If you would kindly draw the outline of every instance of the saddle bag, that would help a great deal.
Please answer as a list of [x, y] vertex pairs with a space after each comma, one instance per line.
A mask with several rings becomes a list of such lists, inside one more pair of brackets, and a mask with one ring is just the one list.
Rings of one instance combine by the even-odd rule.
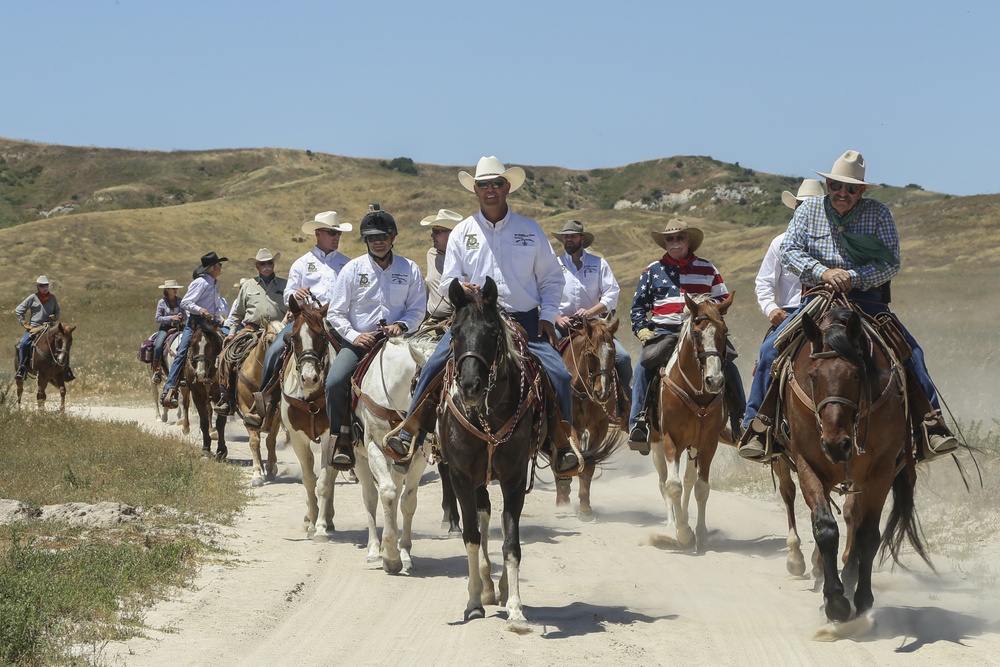
[[893, 313], [889, 312], [882, 312], [873, 316], [879, 333], [883, 339], [893, 350], [901, 363], [906, 363], [912, 355], [912, 349], [906, 339], [902, 325]]
[[676, 345], [680, 334], [664, 334], [663, 336], [652, 340], [642, 348], [639, 359], [639, 363], [647, 370], [656, 371], [667, 363]]
[[137, 359], [142, 362], [148, 364], [153, 363], [154, 345], [154, 338], [148, 338], [143, 340], [141, 344], [137, 355]]

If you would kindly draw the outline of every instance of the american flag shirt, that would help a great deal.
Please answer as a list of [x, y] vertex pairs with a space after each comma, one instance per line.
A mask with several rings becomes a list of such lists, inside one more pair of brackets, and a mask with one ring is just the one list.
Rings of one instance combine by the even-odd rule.
[[631, 321], [633, 334], [646, 327], [669, 327], [676, 330], [683, 322], [685, 305], [684, 294], [694, 295], [709, 294], [713, 301], [721, 301], [728, 295], [728, 291], [719, 272], [711, 262], [691, 254], [685, 260], [675, 260], [665, 253], [662, 258], [646, 267], [639, 279], [631, 310]]
[[841, 220], [831, 220], [825, 211], [824, 198], [816, 197], [805, 200], [796, 210], [780, 248], [781, 263], [787, 269], [800, 276], [800, 280], [807, 286], [820, 285], [824, 271], [835, 268], [847, 270], [851, 276], [853, 289], [865, 291], [878, 287], [891, 280], [899, 272], [899, 267], [880, 263], [857, 265], [849, 257], [839, 239], [840, 232], [875, 235], [896, 258], [900, 257], [898, 232], [892, 214], [885, 205], [875, 200], [862, 198], [857, 203], [857, 216], [845, 226]]

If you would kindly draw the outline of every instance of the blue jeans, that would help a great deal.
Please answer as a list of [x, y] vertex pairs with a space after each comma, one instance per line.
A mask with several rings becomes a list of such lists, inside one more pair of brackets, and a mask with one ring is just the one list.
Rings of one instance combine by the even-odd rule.
[[[186, 355], [194, 329], [200, 325], [206, 319], [196, 315], [190, 315], [181, 335], [177, 355], [172, 363], [162, 395], [165, 396], [169, 390], [175, 387], [186, 362]], [[228, 332], [224, 327], [222, 330], [224, 334]]]
[[364, 349], [353, 345], [344, 340], [341, 344], [341, 348], [328, 369], [326, 380], [326, 406], [330, 427], [330, 434], [336, 436], [341, 428], [351, 395], [351, 379], [360, 362], [368, 352]]
[[18, 349], [19, 351], [19, 361], [21, 367], [27, 368], [29, 364], [29, 358], [31, 347], [30, 343], [31, 335], [30, 331], [25, 330]]
[[153, 361], [160, 360], [162, 357], [164, 345], [170, 328], [168, 325], [164, 325], [159, 329], [155, 335], [153, 349]]
[[265, 354], [260, 387], [262, 389], [268, 385], [281, 362], [285, 345], [285, 336], [291, 332], [293, 326], [293, 322], [289, 322], [279, 333], [269, 347]]
[[[757, 368], [752, 383], [743, 424], [745, 429], [758, 413], [771, 381], [770, 369], [778, 355], [778, 351], [774, 348], [774, 342], [780, 333], [798, 310], [792, 313], [763, 341], [758, 359]], [[900, 324], [905, 339], [912, 349], [912, 354], [905, 366], [916, 380], [934, 408], [939, 409], [939, 403], [935, 388], [926, 367], [922, 350], [909, 332]], [[868, 315], [891, 311], [886, 304], [867, 301], [855, 301], [856, 305]], [[811, 298], [802, 304], [808, 303]]]
[[618, 379], [622, 392], [628, 393], [630, 389], [630, 384], [633, 378], [633, 370], [631, 357], [627, 351], [615, 337], [614, 341], [615, 347], [615, 366]]
[[[512, 314], [512, 318], [524, 327], [528, 334], [528, 348], [539, 360], [553, 386], [564, 419], [572, 424], [572, 401], [571, 378], [561, 357], [548, 341], [538, 336], [538, 311], [530, 312]], [[411, 414], [430, 382], [444, 369], [451, 354], [451, 330], [449, 329], [444, 335], [422, 369], [409, 410]]]

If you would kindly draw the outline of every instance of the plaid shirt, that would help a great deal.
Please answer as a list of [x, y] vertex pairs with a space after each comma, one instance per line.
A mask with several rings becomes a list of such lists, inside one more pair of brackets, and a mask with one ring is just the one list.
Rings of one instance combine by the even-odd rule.
[[889, 251], [898, 257], [900, 252], [898, 233], [892, 214], [885, 205], [875, 200], [862, 198], [857, 202], [858, 214], [848, 228], [843, 228], [828, 218], [824, 205], [825, 198], [816, 197], [805, 200], [796, 210], [780, 248], [781, 262], [785, 268], [800, 276], [801, 282], [810, 287], [822, 283], [822, 275], [826, 270], [835, 268], [847, 270], [851, 276], [853, 289], [864, 291], [879, 287], [892, 279], [899, 272], [899, 266], [890, 266], [879, 264], [856, 265], [848, 256], [839, 239], [839, 232], [868, 234], [878, 237]]

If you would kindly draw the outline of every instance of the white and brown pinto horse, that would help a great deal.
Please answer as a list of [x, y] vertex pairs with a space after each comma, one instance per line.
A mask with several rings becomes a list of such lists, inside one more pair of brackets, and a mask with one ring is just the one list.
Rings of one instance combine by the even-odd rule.
[[[281, 420], [289, 434], [291, 443], [300, 464], [303, 484], [305, 488], [307, 511], [303, 521], [308, 538], [315, 537], [321, 509], [317, 498], [322, 498], [322, 520], [326, 534], [334, 532], [333, 493], [337, 472], [330, 464], [332, 457], [332, 445], [330, 441], [325, 389], [326, 374], [334, 354], [325, 323], [327, 306], [318, 308], [309, 303], [300, 305], [293, 296], [289, 301], [289, 309], [293, 316], [293, 326], [289, 336], [291, 344], [291, 354], [286, 364], [281, 384]], [[320, 475], [314, 471], [315, 459], [312, 449], [313, 442], [320, 442]]]
[[[59, 321], [42, 325], [43, 329], [36, 337], [31, 354], [29, 372], [37, 375], [38, 387], [36, 394], [37, 409], [42, 412], [45, 408], [46, 394], [45, 390], [50, 382], [58, 387], [60, 395], [60, 411], [65, 411], [66, 379], [65, 373], [69, 360], [69, 355], [73, 340], [73, 332], [76, 326], [68, 326]], [[24, 383], [24, 379], [16, 378], [17, 403], [20, 406]], [[18, 352], [15, 347], [15, 370], [19, 364]], [[25, 344], [32, 345], [31, 340]]]
[[[680, 546], [689, 547], [694, 541], [697, 552], [704, 553], [707, 538], [706, 507], [710, 491], [709, 473], [727, 415], [724, 398], [724, 369], [727, 327], [723, 318], [732, 302], [732, 294], [719, 303], [708, 300], [696, 301], [685, 293], [686, 318], [679, 334], [676, 346], [665, 367], [661, 367], [656, 419], [650, 421], [653, 460], [659, 479], [660, 492], [674, 518], [676, 538]], [[694, 534], [689, 524], [689, 502], [693, 489], [699, 513]], [[683, 481], [680, 474], [680, 461], [687, 458]]]
[[[427, 466], [427, 457], [420, 450], [404, 464], [395, 463], [385, 454], [382, 442], [405, 417], [411, 398], [414, 376], [433, 351], [436, 342], [428, 336], [411, 338], [407, 341], [397, 337], [388, 339], [377, 352], [355, 392], [359, 396], [355, 413], [364, 430], [363, 443], [355, 445], [357, 475], [360, 482], [368, 521], [368, 563], [381, 561], [385, 571], [393, 574], [411, 570], [412, 521], [417, 505], [417, 491], [421, 477]], [[376, 512], [380, 500], [383, 512], [383, 536], [380, 544], [377, 531]], [[402, 529], [397, 519], [402, 513]]]

